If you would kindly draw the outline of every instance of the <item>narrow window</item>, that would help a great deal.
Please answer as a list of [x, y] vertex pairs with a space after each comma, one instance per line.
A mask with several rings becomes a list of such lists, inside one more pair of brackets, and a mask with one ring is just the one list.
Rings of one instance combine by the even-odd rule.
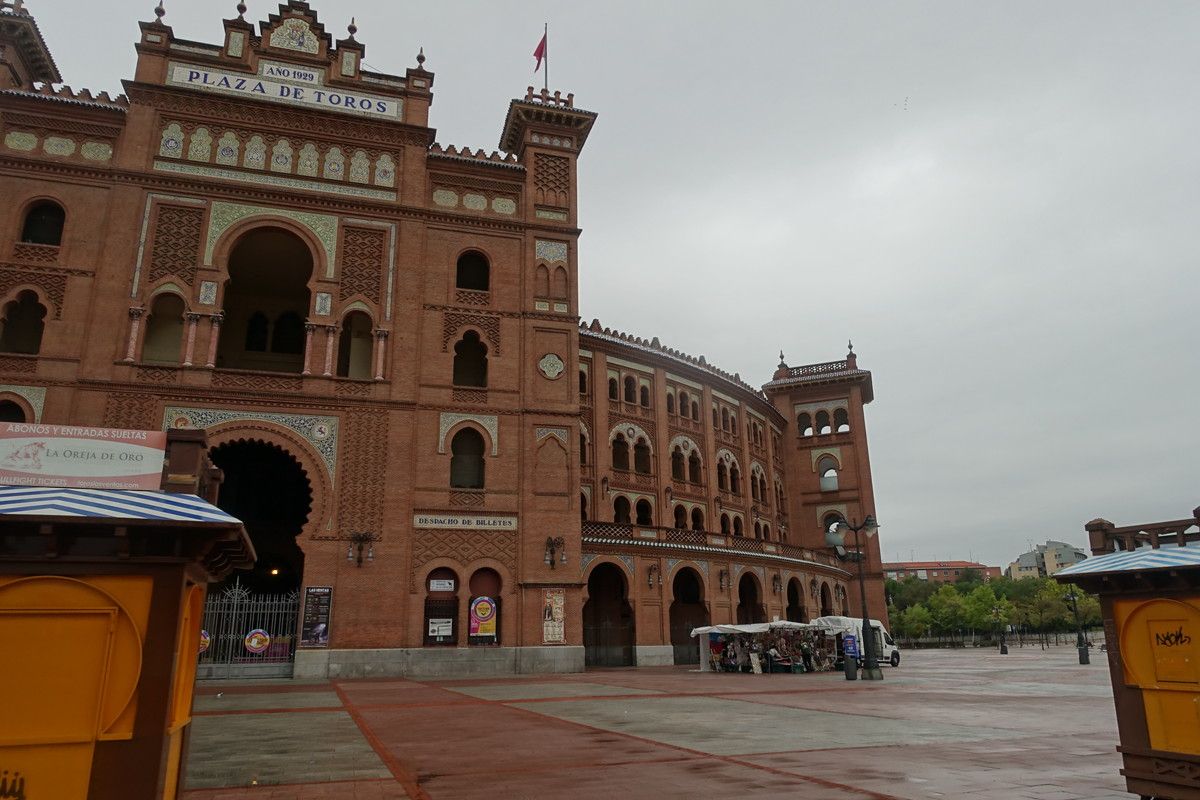
[[827, 411], [821, 410], [816, 415], [816, 424], [817, 433], [822, 435], [831, 433], [832, 429], [830, 423], [830, 417]]
[[636, 505], [636, 524], [641, 525], [652, 525], [653, 523], [651, 503], [644, 499], [640, 499]]
[[265, 314], [260, 311], [256, 311], [247, 320], [244, 349], [248, 352], [266, 352], [268, 348], [269, 334], [269, 322]]
[[675, 415], [675, 400], [672, 394], [668, 393], [666, 400], [666, 405], [667, 411], [669, 415]]
[[841, 433], [845, 432], [849, 432], [850, 428], [847, 409], [835, 409], [834, 416], [834, 426], [837, 432]]
[[818, 460], [817, 469], [820, 479], [820, 490], [823, 492], [829, 492], [838, 491], [839, 486], [837, 462], [831, 457], [825, 456]]
[[634, 449], [634, 469], [638, 474], [651, 474], [651, 452], [648, 444], [645, 439], [639, 438], [635, 444]]
[[694, 451], [688, 458], [688, 469], [689, 481], [694, 484], [698, 484], [702, 483], [701, 470], [701, 463], [699, 455]]
[[683, 505], [676, 505], [674, 511], [674, 527], [677, 529], [687, 529], [687, 512]]
[[358, 379], [369, 379], [373, 376], [371, 363], [373, 348], [372, 323], [370, 317], [360, 311], [353, 311], [345, 317], [339, 338], [337, 376]]
[[581, 465], [587, 465], [587, 441], [586, 436], [582, 433], [580, 433], [579, 438], [580, 460]]
[[561, 266], [554, 270], [551, 298], [559, 300], [567, 300], [569, 296], [568, 278], [567, 271]]
[[182, 298], [172, 293], [162, 293], [154, 298], [147, 324], [141, 360], [148, 363], [165, 364], [179, 364], [184, 325], [184, 302]]
[[671, 464], [672, 480], [681, 481], [685, 480], [685, 459], [680, 448], [676, 447], [672, 453], [671, 458]]
[[626, 525], [631, 524], [631, 508], [629, 500], [622, 496], [618, 496], [614, 502], [614, 522], [618, 524], [622, 524]]
[[734, 464], [730, 469], [730, 474], [729, 478], [730, 482], [730, 491], [736, 495], [741, 494], [740, 469]]
[[626, 376], [624, 379], [624, 402], [632, 404], [637, 403], [636, 390], [636, 380], [631, 376]]
[[612, 468], [616, 470], [629, 471], [629, 445], [623, 435], [618, 434], [612, 442]]
[[642, 386], [639, 390], [639, 404], [643, 407], [649, 408], [650, 404], [650, 392], [648, 387]]
[[288, 311], [283, 313], [276, 319], [272, 332], [271, 349], [272, 353], [298, 355], [303, 353], [305, 337], [304, 323], [300, 316], [294, 312]]
[[485, 485], [484, 440], [479, 432], [471, 428], [464, 428], [455, 435], [451, 443], [451, 488], [474, 489], [483, 489]]
[[719, 462], [717, 469], [717, 477], [718, 489], [722, 491], [728, 491], [728, 470], [726, 466], [723, 462]]
[[812, 436], [814, 431], [813, 430], [812, 417], [807, 413], [801, 413], [797, 418], [797, 425], [800, 435], [805, 437]]
[[580, 370], [578, 379], [579, 393], [581, 395], [588, 395], [588, 379], [587, 372], [583, 370]]
[[477, 251], [468, 251], [458, 258], [456, 270], [456, 288], [478, 291], [488, 291], [490, 280], [490, 266], [487, 258]]
[[609, 378], [608, 387], [608, 395], [610, 400], [615, 401], [619, 399], [619, 390], [617, 378]]
[[34, 205], [27, 213], [23, 224], [21, 242], [25, 243], [60, 247], [65, 223], [65, 211], [57, 203], [46, 201]]
[[733, 519], [733, 535], [739, 537], [743, 536], [743, 526], [741, 516], [735, 516]]
[[16, 299], [5, 305], [2, 324], [4, 329], [0, 333], [0, 352], [24, 354], [37, 354], [40, 350], [44, 329], [44, 322], [47, 312], [46, 307], [41, 304], [33, 291], [26, 290], [19, 293]]
[[720, 518], [720, 523], [721, 533], [724, 535], [730, 535], [730, 519], [728, 514], [722, 514]]
[[703, 511], [699, 508], [694, 508], [691, 515], [692, 521], [692, 530], [697, 531], [704, 531], [704, 516]]
[[458, 386], [487, 387], [487, 348], [481, 341], [478, 333], [468, 330], [454, 348], [455, 354], [453, 364], [453, 385]]

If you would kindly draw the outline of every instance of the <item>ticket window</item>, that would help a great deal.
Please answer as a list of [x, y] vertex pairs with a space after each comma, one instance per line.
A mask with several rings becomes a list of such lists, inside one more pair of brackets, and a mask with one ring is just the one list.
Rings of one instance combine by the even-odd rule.
[[424, 645], [429, 646], [456, 646], [458, 642], [458, 578], [455, 572], [447, 568], [441, 568], [431, 572], [426, 580], [426, 595], [424, 613]]
[[1200, 755], [1200, 597], [1174, 599], [1118, 600], [1114, 605], [1126, 682], [1141, 689], [1151, 747], [1155, 750]]
[[496, 646], [500, 645], [501, 629], [501, 579], [498, 573], [488, 567], [475, 571], [470, 580], [470, 602], [468, 612], [468, 643], [472, 646]]

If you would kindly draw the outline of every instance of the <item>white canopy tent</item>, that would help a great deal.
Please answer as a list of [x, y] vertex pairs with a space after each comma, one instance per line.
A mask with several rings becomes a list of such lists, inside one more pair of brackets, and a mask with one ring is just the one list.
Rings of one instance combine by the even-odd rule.
[[821, 627], [815, 624], [794, 622], [783, 620], [778, 620], [768, 623], [732, 624], [705, 626], [692, 629], [691, 637], [698, 637], [698, 644], [700, 659], [700, 672], [711, 671], [709, 660], [708, 634], [712, 633], [727, 634], [757, 634], [766, 633], [772, 630], [801, 630]]

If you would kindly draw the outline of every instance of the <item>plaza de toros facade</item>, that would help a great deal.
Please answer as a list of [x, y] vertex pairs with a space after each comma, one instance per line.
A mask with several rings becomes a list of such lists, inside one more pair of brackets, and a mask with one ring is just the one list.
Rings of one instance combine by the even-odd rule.
[[[576, 160], [597, 117], [565, 94], [529, 91], [509, 104], [497, 153], [439, 145], [429, 122], [434, 77], [421, 54], [402, 76], [369, 72], [354, 28], [335, 41], [308, 3], [291, 0], [257, 26], [240, 16], [223, 21], [224, 39], [212, 44], [179, 40], [163, 18], [141, 24], [136, 72], [119, 98], [61, 87], [62, 78], [29, 8], [0, 1], [0, 173], [5, 201], [0, 219], [0, 419], [141, 429], [203, 428], [224, 479], [219, 503], [246, 523], [259, 555], [258, 567], [237, 579], [244, 592], [281, 594], [328, 586], [325, 627], [294, 650], [296, 677], [577, 670], [587, 665], [664, 664], [694, 660], [693, 625], [859, 612], [856, 564], [832, 558], [822, 533], [831, 520], [875, 514], [864, 415], [873, 384], [854, 358], [778, 370], [763, 389], [662, 344], [579, 321]], [[871, 614], [885, 617], [878, 542], [869, 541], [866, 568]], [[475, 627], [470, 610], [476, 597], [491, 597], [492, 626]]]

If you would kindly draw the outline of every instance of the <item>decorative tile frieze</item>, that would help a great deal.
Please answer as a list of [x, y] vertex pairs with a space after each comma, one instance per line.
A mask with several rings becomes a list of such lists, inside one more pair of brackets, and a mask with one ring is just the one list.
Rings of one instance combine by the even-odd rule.
[[162, 426], [164, 430], [176, 428], [206, 429], [235, 422], [267, 422], [289, 429], [311, 444], [320, 456], [332, 482], [336, 467], [339, 421], [336, 416], [324, 416], [257, 412], [238, 410], [210, 409], [169, 406], [164, 409]]
[[568, 431], [566, 428], [552, 427], [535, 427], [535, 441], [540, 442], [544, 439], [551, 437], [557, 438], [564, 446], [569, 446], [568, 439]]
[[[249, 174], [240, 171], [173, 162], [155, 161], [154, 167], [155, 171], [189, 175], [262, 186], [269, 186], [282, 189], [297, 189], [341, 196], [388, 201], [396, 201], [395, 192], [361, 186], [333, 184], [276, 174]], [[246, 157], [248, 164], [252, 158], [261, 159], [265, 157], [260, 150], [253, 153], [248, 149]]]
[[17, 131], [9, 131], [5, 137], [5, 146], [10, 149], [26, 152], [31, 152], [37, 147], [39, 140], [35, 134], [27, 132]]
[[0, 384], [0, 393], [11, 393], [27, 401], [35, 412], [33, 422], [41, 422], [44, 406], [46, 391], [46, 387], [41, 387], [5, 384]]
[[338, 232], [338, 220], [336, 216], [296, 211], [291, 209], [262, 206], [254, 206], [223, 202], [214, 202], [211, 209], [208, 236], [205, 252], [205, 264], [212, 267], [215, 248], [221, 236], [238, 222], [256, 216], [281, 216], [298, 222], [313, 232], [322, 244], [325, 251], [327, 264], [325, 278], [334, 278]]
[[498, 417], [494, 415], [467, 414], [444, 412], [440, 414], [438, 445], [438, 454], [446, 454], [446, 438], [449, 431], [455, 426], [462, 422], [470, 421], [480, 425], [489, 434], [492, 446], [491, 451], [492, 456], [498, 455]]
[[106, 162], [111, 160], [113, 153], [113, 149], [112, 145], [104, 142], [90, 141], [85, 141], [80, 150], [82, 156], [87, 160], [93, 161]]
[[568, 258], [568, 246], [566, 242], [561, 242], [542, 240], [536, 240], [535, 248], [536, 258], [547, 263], [566, 263]]

